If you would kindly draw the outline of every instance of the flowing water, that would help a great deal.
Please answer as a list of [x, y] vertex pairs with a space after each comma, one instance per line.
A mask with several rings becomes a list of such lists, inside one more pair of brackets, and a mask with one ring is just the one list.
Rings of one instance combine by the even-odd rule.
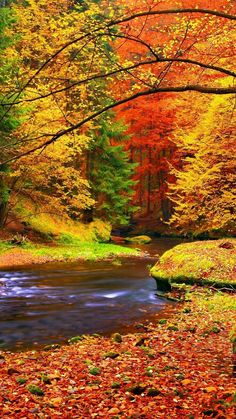
[[30, 348], [53, 343], [64, 342], [70, 337], [85, 333], [110, 333], [114, 331], [120, 331], [136, 322], [140, 322], [157, 312], [168, 304], [165, 300], [155, 295], [156, 287], [155, 280], [149, 277], [147, 265], [153, 265], [155, 261], [154, 254], [161, 254], [181, 241], [174, 239], [155, 239], [151, 245], [140, 246], [152, 256], [140, 259], [129, 258], [123, 260], [120, 266], [114, 265], [111, 261], [95, 262], [58, 263], [23, 267], [8, 271], [0, 271], [0, 348], [14, 350]]

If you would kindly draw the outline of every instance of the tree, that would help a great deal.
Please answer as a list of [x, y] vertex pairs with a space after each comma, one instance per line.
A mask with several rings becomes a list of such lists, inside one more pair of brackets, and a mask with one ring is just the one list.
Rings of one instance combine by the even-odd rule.
[[[179, 2], [177, 7], [170, 9], [161, 8], [159, 3], [151, 9], [136, 5], [131, 12], [124, 15], [124, 8], [120, 7], [118, 11], [104, 3], [104, 19], [90, 22], [91, 10], [86, 13], [88, 20], [81, 25], [79, 31], [68, 34], [67, 39], [49, 53], [44, 61], [36, 62], [34, 72], [22, 86], [19, 92], [30, 90], [31, 94], [27, 101], [42, 101], [47, 97], [58, 94], [66, 90], [70, 90], [73, 97], [77, 88], [78, 94], [89, 87], [91, 95], [95, 96], [95, 86], [98, 79], [108, 80], [109, 85], [120, 83], [122, 94], [117, 96], [107, 104], [99, 101], [85, 116], [81, 115], [76, 121], [71, 120], [71, 126], [50, 133], [42, 140], [41, 144], [34, 145], [26, 151], [12, 158], [17, 158], [23, 154], [39, 150], [56, 141], [63, 136], [79, 129], [90, 121], [95, 119], [108, 110], [137, 98], [163, 92], [181, 92], [194, 91], [209, 94], [230, 94], [236, 91], [232, 81], [235, 76], [233, 69], [234, 46], [233, 33], [233, 24], [236, 19], [234, 2], [225, 0], [224, 4], [220, 3], [219, 10], [192, 7], [190, 1]], [[68, 83], [53, 80], [52, 74], [56, 61], [63, 63], [61, 67], [65, 66], [65, 51], [80, 51], [84, 50], [88, 52], [84, 67], [89, 69], [89, 73], [81, 73], [75, 80], [67, 79]], [[119, 62], [112, 54], [106, 55], [107, 65], [99, 65], [98, 53], [100, 42], [111, 43], [118, 38], [131, 42], [143, 50], [140, 57], [139, 53], [129, 62]], [[35, 82], [40, 74], [43, 79], [43, 73], [50, 82], [42, 91], [35, 90]], [[155, 34], [153, 45], [142, 37], [146, 27], [151, 26]], [[134, 80], [133, 88], [125, 96], [122, 87], [132, 72]], [[221, 86], [217, 81], [226, 75], [231, 76], [227, 86]], [[135, 28], [144, 27], [141, 34], [135, 32]], [[144, 73], [147, 66], [152, 67], [152, 72]], [[165, 43], [160, 44], [161, 34]]]
[[[106, 184], [105, 203], [98, 205], [104, 214], [111, 218], [110, 204], [114, 212], [113, 218], [124, 223], [130, 211], [128, 207], [131, 182], [129, 178], [132, 168], [122, 147], [112, 143], [112, 135], [118, 142], [124, 129], [117, 123], [112, 122], [112, 116], [104, 116], [109, 127], [105, 135], [105, 126], [101, 118], [99, 122], [101, 129], [91, 123], [81, 132], [72, 132], [64, 136], [61, 142], [52, 143], [46, 148], [41, 148], [45, 137], [50, 137], [60, 130], [64, 130], [71, 126], [100, 101], [109, 103], [110, 99], [104, 98], [105, 88], [104, 84], [100, 79], [91, 81], [87, 86], [76, 86], [74, 90], [67, 89], [75, 77], [88, 71], [99, 71], [114, 55], [111, 48], [103, 40], [97, 44], [96, 59], [92, 64], [90, 58], [92, 47], [86, 44], [80, 49], [76, 49], [74, 45], [64, 51], [63, 56], [58, 56], [44, 72], [40, 72], [24, 92], [25, 102], [30, 103], [27, 114], [17, 134], [16, 143], [19, 151], [24, 154], [24, 158], [13, 163], [14, 173], [14, 185], [11, 189], [11, 206], [16, 206], [20, 196], [34, 202], [36, 211], [43, 207], [43, 212], [53, 212], [57, 207], [57, 212], [77, 219], [85, 209], [90, 209], [95, 201], [90, 195], [90, 187], [89, 180], [91, 180], [93, 196], [99, 196], [97, 182], [103, 191], [101, 169], [99, 158], [96, 159], [98, 166], [92, 173], [83, 173], [82, 162], [85, 156], [92, 152], [95, 158], [94, 136], [98, 135], [98, 147], [104, 150], [103, 162], [106, 166], [106, 172], [112, 172]], [[20, 63], [18, 82], [24, 85], [25, 75], [31, 78], [36, 68], [52, 54], [53, 49], [66, 42], [78, 33], [79, 28], [99, 21], [99, 6], [90, 1], [83, 11], [76, 7], [70, 8], [62, 0], [52, 5], [43, 1], [30, 0], [27, 6], [21, 2], [14, 8], [18, 16], [17, 30], [20, 35], [14, 51]], [[29, 137], [40, 152], [34, 154], [28, 153], [32, 143]], [[30, 101], [34, 93], [43, 97], [42, 101]], [[11, 159], [12, 150], [5, 143], [5, 149]], [[124, 182], [122, 194], [121, 189], [122, 180]], [[54, 94], [54, 89], [61, 90]], [[114, 172], [117, 168], [116, 179]], [[52, 94], [45, 94], [49, 90]], [[96, 89], [96, 96], [92, 94]]]
[[168, 189], [167, 182], [170, 176], [168, 161], [172, 161], [175, 156], [175, 145], [171, 140], [173, 133], [175, 121], [175, 117], [174, 110], [175, 106], [171, 96], [160, 95], [158, 99], [152, 96], [146, 99], [141, 98], [131, 104], [124, 106], [118, 114], [123, 117], [130, 126], [128, 131], [130, 135], [130, 139], [125, 142], [125, 147], [129, 152], [131, 161], [136, 163], [136, 168], [134, 178], [136, 182], [133, 200], [134, 205], [139, 206], [139, 211], [137, 215], [154, 219], [152, 220], [164, 219], [168, 219], [170, 214], [170, 202], [167, 193]]
[[129, 162], [128, 152], [124, 150], [124, 143], [128, 137], [124, 135], [127, 129], [122, 122], [113, 120], [115, 116], [110, 113], [105, 115], [101, 120], [98, 120], [98, 127], [92, 131], [92, 141], [90, 144], [86, 160], [87, 172], [87, 178], [91, 187], [91, 196], [95, 199], [96, 203], [92, 211], [94, 216], [108, 220], [113, 223], [122, 225], [127, 224], [131, 214], [137, 209], [131, 203], [133, 192], [133, 187], [135, 183], [132, 179], [133, 172], [136, 165]]
[[[15, 87], [14, 83], [18, 67], [14, 56], [10, 57], [6, 54], [6, 50], [14, 44], [14, 36], [7, 33], [15, 22], [15, 16], [10, 9], [6, 7], [6, 2], [2, 2], [0, 6], [0, 85], [1, 89], [0, 96], [0, 103], [11, 101], [11, 94]], [[15, 140], [14, 133], [20, 122], [20, 115], [16, 108], [12, 108], [9, 104], [9, 110], [7, 106], [3, 107], [0, 106], [0, 144], [1, 154], [3, 161], [6, 156], [4, 152], [6, 143], [13, 149]], [[7, 214], [7, 209], [12, 181], [12, 175], [8, 164], [0, 164], [0, 227], [3, 227], [5, 223]]]
[[234, 97], [216, 97], [209, 102], [207, 112], [201, 115], [199, 124], [191, 131], [187, 134], [180, 131], [176, 137], [176, 141], [182, 154], [182, 158], [183, 166], [181, 170], [174, 169], [173, 172], [177, 180], [175, 185], [171, 185], [171, 198], [174, 203], [174, 213], [169, 223], [177, 227], [182, 232], [196, 234], [200, 234], [214, 230], [218, 230], [231, 235], [235, 234], [235, 226], [236, 216], [235, 212], [236, 200], [236, 196], [235, 133]]

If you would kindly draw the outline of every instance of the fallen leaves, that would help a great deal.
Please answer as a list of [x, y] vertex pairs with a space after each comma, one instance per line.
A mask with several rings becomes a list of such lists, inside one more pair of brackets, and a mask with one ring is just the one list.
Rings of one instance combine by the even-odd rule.
[[5, 419], [38, 417], [43, 419], [61, 417], [65, 419], [73, 418], [134, 418], [151, 419], [158, 418], [195, 419], [209, 417], [234, 418], [235, 389], [232, 374], [232, 344], [228, 336], [234, 316], [231, 297], [225, 296], [224, 310], [212, 309], [212, 301], [216, 305], [216, 296], [212, 294], [200, 295], [198, 291], [191, 295], [191, 300], [169, 319], [153, 321], [146, 328], [144, 336], [141, 332], [124, 336], [115, 333], [111, 338], [99, 337], [83, 337], [69, 345], [59, 348], [53, 347], [45, 352], [1, 353], [0, 359], [4, 361], [0, 370], [0, 407], [1, 417]]

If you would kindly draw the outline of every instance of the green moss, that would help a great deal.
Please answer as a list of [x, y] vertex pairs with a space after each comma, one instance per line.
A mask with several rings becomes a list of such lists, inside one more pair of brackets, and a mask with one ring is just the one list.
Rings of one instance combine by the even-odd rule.
[[41, 376], [41, 379], [42, 383], [47, 384], [51, 384], [51, 380], [49, 376], [43, 373]]
[[13, 247], [11, 244], [6, 241], [0, 241], [0, 255], [5, 253], [7, 251]]
[[31, 251], [32, 255], [39, 256], [44, 256], [56, 261], [60, 260], [65, 261], [74, 261], [80, 259], [91, 260], [91, 261], [99, 259], [112, 258], [118, 256], [138, 255], [137, 251], [127, 248], [111, 244], [105, 244], [89, 242], [84, 242], [86, 243], [81, 243], [76, 246], [57, 246], [53, 247], [49, 246], [43, 246], [37, 247]]
[[172, 324], [170, 324], [169, 326], [168, 324], [167, 330], [174, 331], [178, 331], [179, 330], [177, 326]]
[[118, 357], [119, 357], [119, 353], [113, 352], [112, 351], [105, 353], [103, 356], [105, 359], [108, 358], [114, 359]]
[[17, 383], [20, 384], [25, 384], [27, 382], [27, 378], [21, 377], [17, 377], [16, 380]]
[[73, 337], [68, 340], [68, 343], [72, 344], [80, 342], [84, 339], [83, 335], [81, 335]]
[[151, 242], [153, 240], [148, 236], [143, 235], [141, 236], [129, 237], [125, 238], [125, 241], [131, 243], [143, 244], [147, 244]]
[[165, 318], [161, 319], [157, 322], [162, 325], [167, 323], [167, 319], [163, 319]]
[[89, 367], [89, 372], [90, 374], [95, 376], [99, 375], [101, 371], [100, 372], [100, 368], [96, 367], [91, 367], [90, 369]]
[[208, 285], [212, 285], [219, 288], [230, 286], [236, 289], [236, 240], [231, 238], [232, 247], [228, 248], [220, 247], [225, 240], [207, 241], [197, 242], [181, 244], [168, 251], [163, 255], [155, 266], [151, 268], [150, 273], [155, 278], [159, 289], [168, 289], [172, 283], [178, 283]]
[[111, 388], [116, 389], [120, 388], [121, 386], [122, 385], [118, 382], [113, 382], [111, 386]]
[[159, 396], [157, 395], [161, 394], [161, 391], [159, 389], [153, 388], [151, 388], [147, 390], [147, 396], [152, 397]]
[[32, 385], [27, 386], [28, 391], [32, 394], [40, 396], [43, 396], [44, 395], [44, 391], [39, 387], [35, 385], [31, 384]]
[[112, 336], [113, 341], [117, 343], [121, 343], [122, 341], [122, 335], [121, 337], [120, 333], [114, 333]]
[[230, 334], [230, 336], [229, 336], [232, 343], [236, 343], [236, 326], [235, 326], [231, 329]]

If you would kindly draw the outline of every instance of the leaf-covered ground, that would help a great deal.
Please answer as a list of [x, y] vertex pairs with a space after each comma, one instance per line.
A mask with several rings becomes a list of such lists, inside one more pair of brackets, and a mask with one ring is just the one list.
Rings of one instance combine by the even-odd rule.
[[226, 419], [234, 417], [235, 385], [232, 375], [232, 344], [229, 338], [229, 332], [235, 319], [235, 297], [220, 293], [214, 294], [209, 291], [198, 290], [186, 296], [187, 302], [180, 305], [170, 319], [158, 318], [147, 325], [140, 326], [137, 333], [121, 336], [117, 334], [110, 338], [104, 337], [85, 337], [77, 342], [64, 347], [36, 352], [12, 353], [0, 353], [0, 387], [1, 391], [0, 402], [0, 418], [114, 418], [144, 418], [148, 419], [159, 418], [181, 418], [197, 419], [211, 417]]

